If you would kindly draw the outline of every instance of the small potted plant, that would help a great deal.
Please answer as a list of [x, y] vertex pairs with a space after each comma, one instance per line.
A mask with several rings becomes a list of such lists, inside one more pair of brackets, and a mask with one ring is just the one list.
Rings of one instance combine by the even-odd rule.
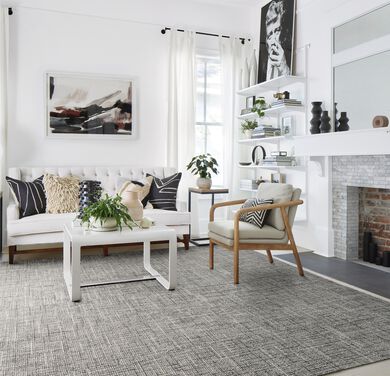
[[254, 120], [245, 120], [245, 121], [241, 123], [241, 130], [245, 137], [249, 139], [252, 137], [253, 130], [258, 126], [257, 122]]
[[121, 202], [122, 198], [118, 194], [112, 197], [106, 194], [100, 200], [86, 207], [83, 211], [81, 218], [82, 224], [87, 223], [88, 227], [95, 231], [115, 231], [118, 227], [121, 231], [123, 225], [124, 225], [131, 229], [136, 225], [131, 216], [128, 212], [128, 208]]
[[193, 157], [189, 164], [187, 166], [187, 170], [190, 170], [191, 173], [195, 175], [199, 175], [199, 178], [197, 180], [197, 186], [201, 189], [210, 189], [212, 185], [211, 173], [218, 174], [218, 169], [217, 171], [218, 164], [215, 158], [213, 158], [208, 152], [207, 154], [203, 154]]
[[264, 110], [268, 109], [267, 108], [267, 105], [265, 100], [264, 97], [260, 97], [256, 99], [253, 107], [251, 110], [252, 112], [256, 112], [259, 118], [265, 116]]

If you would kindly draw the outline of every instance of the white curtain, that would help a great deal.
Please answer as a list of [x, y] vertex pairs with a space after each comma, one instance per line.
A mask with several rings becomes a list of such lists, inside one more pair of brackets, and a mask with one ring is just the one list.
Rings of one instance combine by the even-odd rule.
[[245, 58], [252, 52], [252, 45], [246, 41], [244, 46], [239, 38], [226, 38], [220, 37], [219, 43], [222, 68], [222, 79], [223, 93], [222, 98], [223, 102], [224, 142], [224, 185], [230, 188], [230, 198], [240, 198], [239, 185], [240, 176], [238, 168], [239, 148], [237, 141], [239, 139], [240, 123], [237, 118], [243, 105], [236, 93], [240, 89], [241, 71]]
[[7, 101], [8, 67], [8, 40], [9, 36], [8, 21], [9, 17], [8, 12], [8, 8], [4, 7], [0, 7], [0, 182], [0, 193], [2, 193], [5, 179], [6, 157], [6, 139], [7, 135], [6, 132], [8, 115], [7, 114]]
[[185, 201], [188, 186], [192, 184], [193, 178], [186, 170], [186, 166], [194, 155], [196, 92], [196, 70], [195, 47], [195, 33], [190, 31], [180, 32], [171, 30], [169, 78], [168, 129], [168, 143], [167, 158], [168, 166], [177, 168], [183, 175], [178, 194], [178, 201]]

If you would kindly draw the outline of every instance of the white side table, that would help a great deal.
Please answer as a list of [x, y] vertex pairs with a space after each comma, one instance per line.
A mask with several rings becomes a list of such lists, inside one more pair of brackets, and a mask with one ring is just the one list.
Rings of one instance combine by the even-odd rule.
[[[70, 224], [64, 225], [63, 268], [64, 279], [68, 290], [69, 295], [72, 301], [77, 301], [81, 300], [81, 288], [94, 286], [150, 280], [157, 280], [164, 287], [169, 290], [176, 289], [177, 269], [177, 236], [175, 230], [169, 228], [165, 226], [154, 226], [149, 229], [134, 228], [133, 230], [124, 227], [122, 231], [104, 232], [85, 231], [82, 227], [74, 227]], [[143, 254], [144, 268], [151, 275], [141, 278], [92, 283], [80, 285], [80, 249], [84, 246], [94, 246], [120, 244], [138, 243], [143, 242]], [[151, 241], [169, 241], [169, 263], [168, 280], [161, 276], [162, 275], [151, 266], [150, 251], [150, 247]]]

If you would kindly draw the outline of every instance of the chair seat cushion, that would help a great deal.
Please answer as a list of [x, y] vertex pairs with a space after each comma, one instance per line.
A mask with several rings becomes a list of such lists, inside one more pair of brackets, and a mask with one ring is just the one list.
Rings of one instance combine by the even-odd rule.
[[[265, 225], [261, 228], [255, 225], [248, 223], [244, 222], [240, 222], [239, 227], [239, 233], [240, 241], [250, 239], [257, 239], [260, 243], [265, 239], [271, 239], [280, 240], [285, 238], [285, 231], [280, 231], [269, 225]], [[210, 232], [229, 239], [233, 239], [234, 235], [234, 220], [225, 220], [223, 221], [210, 222], [208, 227]]]

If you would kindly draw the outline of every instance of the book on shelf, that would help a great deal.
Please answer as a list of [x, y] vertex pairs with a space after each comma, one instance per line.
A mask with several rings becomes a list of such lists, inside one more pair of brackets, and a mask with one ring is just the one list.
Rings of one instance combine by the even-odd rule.
[[271, 154], [271, 156], [287, 156], [287, 151], [272, 151]]
[[263, 161], [262, 166], [277, 167], [291, 167], [296, 165], [292, 163], [294, 162], [293, 161], [287, 162], [271, 161], [269, 162]]
[[301, 104], [301, 101], [294, 99], [279, 99], [281, 100], [277, 100], [271, 103], [271, 105], [278, 104], [299, 104], [297, 103]]

